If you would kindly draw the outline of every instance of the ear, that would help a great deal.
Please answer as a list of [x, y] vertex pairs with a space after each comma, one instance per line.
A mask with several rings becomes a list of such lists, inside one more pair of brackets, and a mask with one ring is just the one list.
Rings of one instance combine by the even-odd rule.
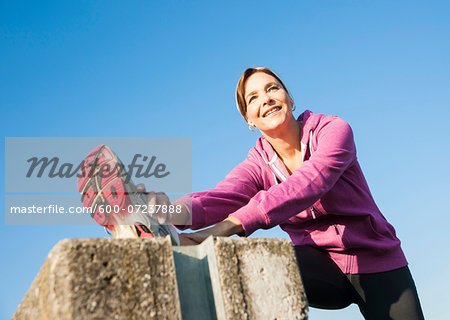
[[291, 108], [294, 104], [294, 102], [291, 96], [289, 94], [289, 100], [291, 104]]
[[248, 126], [254, 127], [255, 126], [254, 123], [250, 122], [252, 121], [247, 121]]

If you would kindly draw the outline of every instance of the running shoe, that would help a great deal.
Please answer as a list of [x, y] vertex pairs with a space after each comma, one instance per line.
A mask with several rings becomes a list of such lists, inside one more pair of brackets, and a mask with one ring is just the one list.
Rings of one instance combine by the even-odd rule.
[[170, 235], [173, 245], [179, 245], [179, 241], [178, 234], [173, 226], [169, 225], [160, 225], [155, 217], [143, 212], [142, 208], [147, 208], [147, 199], [144, 193], [137, 192], [137, 188], [126, 176], [125, 166], [110, 148], [102, 144], [90, 152], [83, 162], [80, 169], [80, 174], [78, 178], [78, 190], [82, 195], [81, 200], [84, 207], [89, 207], [93, 219], [116, 238], [127, 238], [162, 237]]

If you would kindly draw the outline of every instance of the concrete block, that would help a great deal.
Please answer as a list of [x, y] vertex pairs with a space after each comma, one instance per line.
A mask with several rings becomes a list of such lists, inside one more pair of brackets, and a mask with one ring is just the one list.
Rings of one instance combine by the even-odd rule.
[[226, 319], [308, 319], [308, 305], [291, 242], [286, 240], [279, 239], [243, 238], [217, 238], [214, 245], [216, 254], [216, 260], [222, 292], [222, 297]]
[[211, 237], [198, 246], [172, 247], [170, 238], [142, 239], [74, 239], [60, 241], [51, 252], [12, 319], [52, 319], [56, 320], [93, 319], [167, 319], [202, 320], [217, 319], [222, 320], [307, 319], [308, 308], [292, 244], [288, 240], [275, 239], [215, 238]]
[[[208, 241], [196, 246], [189, 246], [173, 247], [173, 251], [175, 263], [181, 308], [182, 310], [183, 320], [202, 320], [217, 319], [216, 304], [219, 308], [222, 306], [221, 302], [215, 303], [215, 299], [220, 299], [221, 291], [213, 291], [212, 281], [217, 279], [217, 277], [211, 277], [211, 273], [216, 274], [214, 262], [211, 261], [215, 254], [214, 248]], [[214, 288], [219, 288], [217, 284]]]
[[279, 239], [237, 238], [214, 238], [210, 237], [200, 245], [188, 247], [174, 247], [174, 252], [183, 318], [185, 320], [217, 319], [221, 320], [266, 319], [308, 319], [308, 306], [291, 241]]
[[16, 320], [22, 319], [26, 320], [53, 319], [57, 320], [90, 319], [181, 319], [181, 314], [170, 238], [158, 238], [145, 240], [137, 239], [74, 239], [61, 241], [52, 250], [13, 317]]

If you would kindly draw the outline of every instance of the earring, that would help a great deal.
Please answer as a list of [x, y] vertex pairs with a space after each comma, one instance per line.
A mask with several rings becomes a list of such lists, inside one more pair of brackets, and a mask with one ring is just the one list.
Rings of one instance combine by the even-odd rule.
[[248, 125], [249, 130], [253, 132], [256, 132], [257, 131], [256, 126], [252, 126]]
[[295, 104], [293, 104], [292, 109], [292, 111], [295, 111], [296, 107]]

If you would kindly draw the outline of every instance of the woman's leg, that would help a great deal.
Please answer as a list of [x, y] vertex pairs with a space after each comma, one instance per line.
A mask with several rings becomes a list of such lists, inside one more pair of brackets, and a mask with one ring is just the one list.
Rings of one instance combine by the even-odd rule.
[[357, 303], [365, 319], [374, 319], [381, 320], [385, 319], [402, 320], [409, 320], [424, 319], [414, 281], [408, 267], [401, 268], [385, 272], [369, 274], [356, 274], [347, 276], [358, 294], [357, 299]]
[[315, 247], [309, 246], [296, 246], [294, 247], [303, 283], [308, 300], [310, 306], [325, 309], [339, 309], [344, 308], [352, 303], [356, 302], [355, 292], [350, 282], [344, 274], [326, 252]]

